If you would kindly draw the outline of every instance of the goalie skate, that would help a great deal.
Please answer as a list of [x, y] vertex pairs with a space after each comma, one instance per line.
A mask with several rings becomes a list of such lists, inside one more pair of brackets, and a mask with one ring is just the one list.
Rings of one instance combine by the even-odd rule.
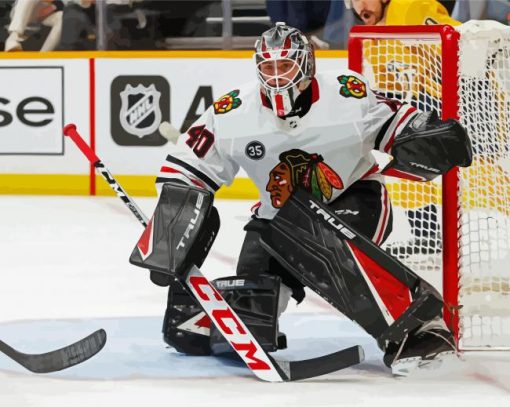
[[390, 368], [395, 376], [407, 376], [415, 374], [422, 371], [434, 370], [451, 363], [450, 362], [458, 359], [452, 333], [448, 330], [435, 328], [423, 331], [418, 331], [407, 336], [401, 344], [392, 343], [387, 347], [383, 362]]

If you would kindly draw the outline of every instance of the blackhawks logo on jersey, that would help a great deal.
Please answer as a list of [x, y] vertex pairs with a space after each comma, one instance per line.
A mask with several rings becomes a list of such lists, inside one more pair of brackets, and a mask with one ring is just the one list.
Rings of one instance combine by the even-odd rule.
[[367, 88], [365, 83], [356, 77], [351, 75], [342, 75], [336, 78], [341, 85], [340, 91], [340, 95], [347, 97], [353, 97], [359, 99], [367, 96]]
[[237, 97], [240, 91], [238, 90], [234, 90], [219, 98], [214, 104], [214, 109], [216, 114], [223, 114], [228, 112], [239, 107], [242, 103], [241, 99]]
[[292, 193], [296, 187], [302, 187], [313, 194], [317, 199], [321, 200], [325, 198], [328, 200], [332, 197], [333, 189], [343, 189], [344, 185], [339, 175], [325, 163], [322, 156], [318, 154], [310, 154], [302, 150], [297, 149], [293, 149], [279, 154], [279, 162], [270, 172], [269, 181], [266, 186], [266, 190], [270, 193], [271, 201], [274, 208], [281, 208]]

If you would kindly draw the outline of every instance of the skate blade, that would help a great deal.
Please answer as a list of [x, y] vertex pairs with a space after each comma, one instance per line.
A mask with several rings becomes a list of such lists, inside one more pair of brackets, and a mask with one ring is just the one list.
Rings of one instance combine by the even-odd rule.
[[439, 354], [433, 359], [424, 360], [420, 357], [400, 359], [391, 365], [392, 374], [399, 377], [406, 377], [410, 376], [414, 377], [436, 375], [439, 368], [441, 373], [446, 373], [446, 371], [454, 370], [460, 366], [461, 358], [453, 351], [447, 351]]

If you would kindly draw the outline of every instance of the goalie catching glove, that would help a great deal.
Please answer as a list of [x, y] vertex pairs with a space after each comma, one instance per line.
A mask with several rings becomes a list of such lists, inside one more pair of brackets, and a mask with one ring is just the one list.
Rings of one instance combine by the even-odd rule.
[[444, 121], [440, 120], [435, 112], [417, 114], [396, 138], [391, 149], [393, 159], [385, 168], [382, 173], [386, 175], [402, 176], [402, 174], [411, 174], [423, 181], [429, 181], [440, 175], [444, 174], [455, 166], [468, 167], [472, 161], [472, 149], [470, 140], [464, 128], [455, 120], [451, 119]]
[[153, 216], [139, 240], [130, 257], [130, 262], [135, 265], [168, 275], [174, 276], [184, 275], [193, 263], [199, 268], [205, 260], [219, 229], [220, 222], [217, 210], [213, 205], [213, 194], [203, 189], [187, 185], [178, 181], [168, 182], [163, 185], [159, 200]]

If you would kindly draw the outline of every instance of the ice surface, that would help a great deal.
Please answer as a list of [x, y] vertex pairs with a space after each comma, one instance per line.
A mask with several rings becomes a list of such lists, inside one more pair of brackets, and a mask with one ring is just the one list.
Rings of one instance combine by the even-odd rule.
[[[465, 361], [455, 368], [438, 370], [429, 376], [394, 379], [381, 362], [381, 355], [372, 338], [311, 293], [301, 306], [291, 306], [282, 319], [282, 330], [288, 334], [289, 349], [280, 353], [290, 359], [321, 354], [359, 343], [365, 348], [367, 360], [359, 366], [319, 378], [302, 382], [275, 384], [258, 382], [242, 364], [214, 358], [185, 357], [166, 347], [161, 339], [160, 326], [166, 302], [166, 290], [150, 283], [146, 272], [129, 264], [128, 258], [141, 232], [141, 226], [117, 198], [3, 196], [0, 200], [1, 247], [0, 258], [0, 338], [22, 351], [31, 353], [52, 350], [85, 336], [99, 327], [105, 328], [109, 336], [105, 349], [92, 359], [74, 368], [50, 375], [33, 375], [0, 354], [0, 406], [157, 406], [338, 406], [478, 406], [510, 406], [510, 354], [506, 352], [481, 352], [465, 354]], [[233, 273], [243, 237], [242, 227], [248, 219], [251, 201], [217, 201], [223, 224], [219, 236], [202, 270], [211, 279]], [[141, 198], [136, 200], [149, 216], [155, 204], [155, 199]]]

